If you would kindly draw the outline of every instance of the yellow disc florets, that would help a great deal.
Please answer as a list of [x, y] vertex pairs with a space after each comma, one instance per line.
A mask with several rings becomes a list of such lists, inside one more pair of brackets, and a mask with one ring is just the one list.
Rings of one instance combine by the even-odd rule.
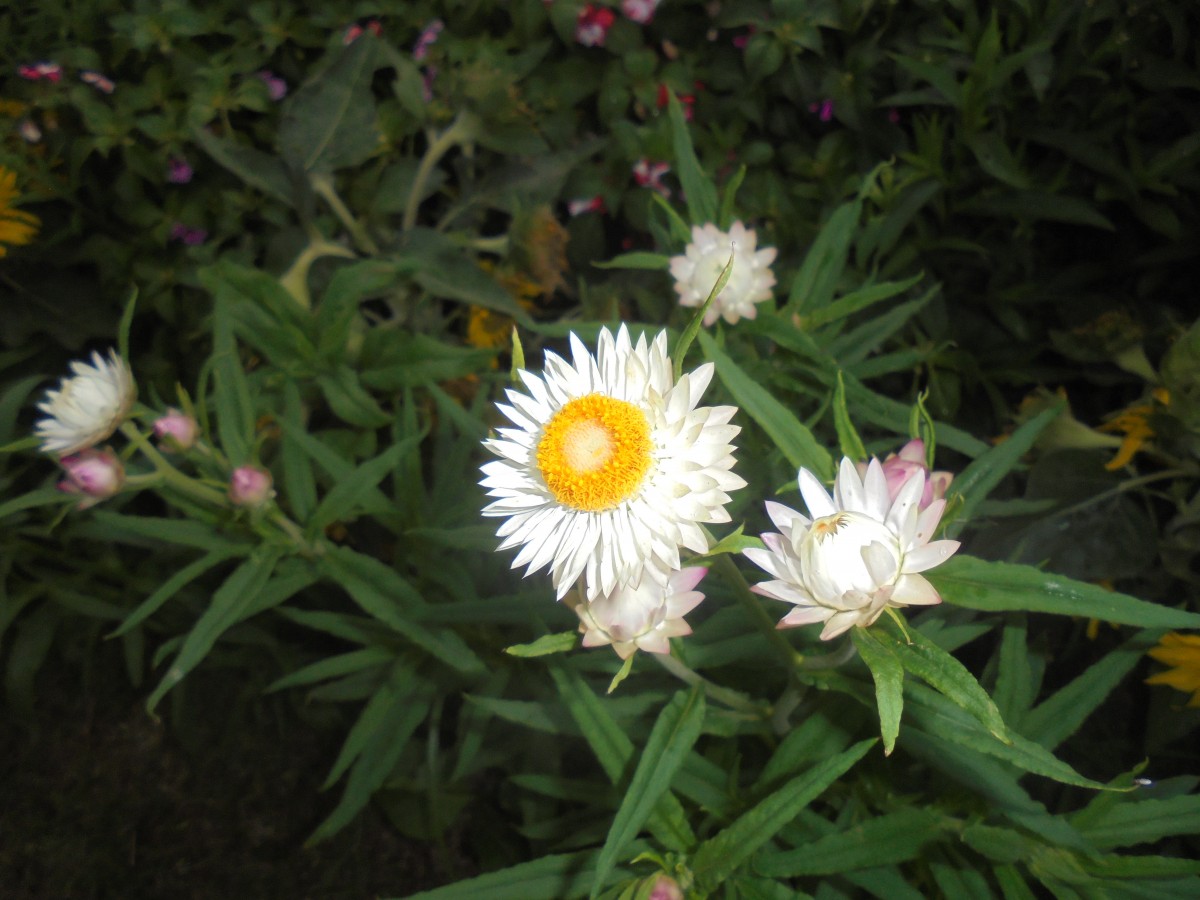
[[652, 446], [649, 423], [643, 411], [633, 404], [601, 394], [595, 393], [569, 401], [550, 419], [537, 446], [537, 467], [550, 492], [559, 503], [579, 511], [599, 511], [613, 508], [636, 493], [650, 467]]

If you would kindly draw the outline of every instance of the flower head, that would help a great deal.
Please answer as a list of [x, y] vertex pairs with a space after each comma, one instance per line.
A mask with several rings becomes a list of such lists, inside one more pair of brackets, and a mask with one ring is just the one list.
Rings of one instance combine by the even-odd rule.
[[55, 83], [60, 82], [62, 75], [62, 68], [58, 63], [50, 61], [40, 61], [35, 63], [18, 66], [18, 73], [23, 79], [36, 81], [45, 80]]
[[704, 568], [692, 567], [673, 573], [665, 586], [649, 580], [643, 580], [638, 587], [622, 587], [593, 599], [578, 601], [575, 610], [581, 621], [579, 628], [585, 648], [611, 644], [621, 659], [626, 659], [638, 649], [656, 653], [670, 653], [669, 638], [690, 635], [692, 630], [682, 618], [704, 600], [704, 594], [694, 589], [708, 571]]
[[414, 46], [412, 53], [414, 61], [421, 62], [427, 57], [430, 47], [437, 41], [440, 34], [445, 28], [444, 22], [440, 19], [433, 19], [421, 32]]
[[607, 210], [603, 196], [598, 194], [591, 197], [583, 197], [568, 201], [568, 212], [570, 216], [575, 217], [590, 212], [595, 212], [603, 215]]
[[110, 79], [101, 73], [91, 70], [82, 70], [79, 75], [80, 80], [105, 94], [112, 94], [115, 89], [115, 83]]
[[528, 393], [507, 390], [509, 404], [498, 407], [517, 427], [498, 429], [499, 436], [484, 443], [500, 459], [484, 465], [482, 484], [494, 499], [482, 514], [506, 518], [498, 530], [502, 550], [521, 546], [512, 567], [527, 565], [526, 575], [548, 566], [560, 600], [582, 574], [588, 601], [623, 587], [639, 587], [644, 576], [663, 587], [680, 565], [679, 546], [703, 554], [709, 542], [701, 525], [728, 522], [728, 492], [746, 485], [733, 471], [732, 440], [741, 429], [729, 424], [735, 407], [696, 407], [714, 372], [710, 362], [674, 381], [665, 331], [649, 343], [643, 335], [634, 346], [624, 325], [616, 335], [601, 329], [596, 354], [590, 355], [576, 335], [571, 335], [573, 362], [547, 351], [544, 374], [519, 373]]
[[163, 449], [169, 452], [178, 450], [185, 451], [191, 448], [195, 443], [200, 428], [195, 418], [172, 407], [167, 413], [156, 420], [153, 427], [154, 433]]
[[647, 187], [657, 191], [665, 197], [670, 197], [671, 190], [662, 182], [662, 178], [671, 170], [669, 164], [662, 162], [654, 163], [645, 158], [637, 161], [633, 168], [633, 175], [638, 186]]
[[[889, 497], [893, 502], [909, 479], [920, 473], [925, 480], [918, 508], [921, 512], [935, 500], [943, 499], [953, 478], [953, 473], [946, 471], [930, 472], [926, 464], [924, 441], [920, 439], [912, 439], [898, 453], [889, 455], [882, 463], [882, 468], [887, 481]], [[866, 475], [867, 463], [859, 463], [857, 466], [860, 476]]]
[[263, 70], [257, 71], [256, 75], [266, 86], [268, 94], [270, 100], [277, 102], [283, 99], [288, 94], [288, 86], [286, 81], [281, 77], [269, 70]]
[[204, 243], [208, 236], [207, 230], [199, 227], [192, 227], [176, 221], [172, 225], [168, 235], [169, 239], [181, 242], [186, 246], [198, 246]]
[[66, 477], [57, 485], [61, 491], [84, 496], [77, 508], [85, 509], [118, 493], [125, 483], [125, 470], [119, 458], [110, 449], [98, 450], [89, 448], [74, 454], [63, 457], [60, 461]]
[[38, 408], [47, 415], [35, 425], [35, 434], [42, 443], [41, 452], [68, 455], [93, 446], [110, 436], [128, 416], [136, 397], [136, 390], [131, 371], [114, 349], [106, 359], [94, 351], [90, 363], [75, 360], [70, 367], [73, 375], [61, 380], [58, 390], [50, 390]]
[[867, 627], [888, 607], [937, 604], [941, 598], [921, 573], [943, 562], [959, 548], [959, 542], [950, 540], [929, 541], [945, 508], [945, 500], [935, 500], [922, 512], [917, 511], [925, 480], [921, 472], [908, 479], [893, 501], [889, 496], [886, 476], [878, 460], [872, 460], [863, 479], [848, 458], [842, 460], [832, 498], [811, 471], [800, 469], [799, 486], [812, 519], [777, 503], [767, 502], [768, 515], [781, 532], [762, 535], [766, 549], [746, 549], [744, 554], [776, 579], [756, 585], [753, 591], [797, 606], [779, 622], [781, 628], [824, 621], [821, 638], [827, 641], [854, 626]]
[[168, 160], [167, 177], [167, 181], [176, 184], [184, 184], [191, 181], [195, 171], [184, 157], [172, 157]]
[[575, 36], [578, 43], [589, 47], [598, 46], [603, 47], [607, 38], [607, 34], [615, 19], [615, 15], [612, 10], [605, 7], [597, 7], [590, 3], [586, 3], [579, 11], [577, 18]]
[[29, 244], [35, 236], [40, 226], [40, 221], [36, 215], [14, 208], [14, 202], [17, 196], [16, 183], [16, 173], [0, 165], [0, 259], [6, 255], [8, 246], [17, 246]]
[[621, 7], [624, 14], [632, 21], [642, 25], [650, 23], [661, 0], [622, 0]]
[[681, 306], [698, 307], [703, 305], [733, 252], [734, 262], [729, 281], [705, 314], [704, 325], [712, 325], [720, 316], [732, 325], [742, 318], [754, 319], [757, 315], [756, 304], [771, 299], [776, 280], [770, 268], [778, 252], [773, 247], [756, 250], [756, 231], [746, 229], [741, 222], [734, 222], [727, 234], [711, 223], [692, 227], [692, 242], [688, 244], [683, 255], [671, 257], [670, 269]]
[[1176, 633], [1169, 633], [1161, 637], [1157, 646], [1148, 651], [1148, 655], [1172, 668], [1146, 679], [1147, 684], [1164, 684], [1181, 691], [1193, 694], [1186, 705], [1193, 708], [1200, 707], [1200, 635], [1187, 635]]
[[245, 465], [237, 468], [231, 474], [228, 490], [229, 501], [235, 506], [254, 509], [261, 507], [274, 496], [273, 480], [269, 471], [255, 466]]

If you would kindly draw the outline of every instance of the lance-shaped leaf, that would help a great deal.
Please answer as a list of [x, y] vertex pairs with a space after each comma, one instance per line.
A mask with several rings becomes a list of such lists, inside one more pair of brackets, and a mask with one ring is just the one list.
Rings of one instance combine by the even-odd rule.
[[853, 628], [851, 635], [859, 654], [870, 671], [875, 685], [876, 700], [886, 756], [892, 753], [898, 733], [903, 703], [903, 688], [904, 670], [900, 661], [892, 651], [881, 643], [872, 631], [860, 628]]

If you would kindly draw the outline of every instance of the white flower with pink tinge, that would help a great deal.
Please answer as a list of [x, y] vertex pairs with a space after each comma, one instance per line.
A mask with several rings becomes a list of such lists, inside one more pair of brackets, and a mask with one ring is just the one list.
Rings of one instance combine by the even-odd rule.
[[742, 318], [754, 319], [757, 314], [756, 304], [770, 300], [776, 280], [770, 268], [778, 252], [773, 247], [756, 250], [756, 232], [735, 221], [727, 234], [711, 223], [692, 227], [692, 242], [687, 245], [684, 254], [670, 258], [670, 271], [681, 306], [701, 307], [716, 284], [732, 253], [734, 260], [729, 281], [707, 310], [703, 321], [706, 326], [712, 325], [720, 316], [732, 325]]
[[824, 622], [821, 639], [828, 640], [855, 626], [868, 627], [889, 607], [938, 604], [941, 598], [930, 582], [920, 574], [942, 563], [958, 550], [960, 543], [952, 540], [930, 541], [945, 508], [945, 500], [934, 500], [921, 512], [919, 508], [925, 481], [923, 472], [913, 472], [893, 500], [889, 495], [887, 479], [879, 460], [872, 460], [862, 478], [849, 458], [842, 460], [832, 497], [813, 474], [804, 468], [799, 471], [799, 487], [812, 519], [778, 503], [766, 503], [768, 514], [780, 532], [761, 535], [766, 549], [746, 549], [743, 554], [775, 578], [754, 586], [755, 592], [796, 606], [779, 622], [779, 628]]
[[694, 589], [708, 571], [702, 567], [691, 567], [673, 573], [664, 586], [648, 578], [642, 579], [639, 587], [623, 587], [589, 601], [580, 600], [574, 608], [581, 621], [579, 630], [583, 635], [583, 646], [588, 647], [611, 645], [623, 660], [639, 649], [650, 652], [665, 654], [670, 652], [669, 638], [689, 635], [693, 631], [682, 618], [704, 600], [704, 594]]
[[75, 361], [70, 364], [72, 375], [62, 380], [57, 390], [50, 390], [38, 407], [45, 415], [35, 426], [36, 437], [41, 441], [41, 452], [68, 455], [96, 445], [110, 436], [128, 417], [136, 398], [136, 389], [131, 370], [114, 349], [105, 357], [94, 351], [89, 362]]

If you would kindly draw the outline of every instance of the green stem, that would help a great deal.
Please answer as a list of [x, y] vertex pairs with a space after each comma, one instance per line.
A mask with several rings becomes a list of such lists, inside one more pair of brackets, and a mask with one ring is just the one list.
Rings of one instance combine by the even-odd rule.
[[402, 222], [402, 227], [406, 232], [416, 224], [417, 214], [425, 184], [434, 168], [443, 156], [459, 143], [470, 138], [475, 131], [474, 116], [466, 113], [460, 113], [451, 125], [430, 143], [419, 165], [407, 200]]
[[742, 575], [728, 555], [723, 554], [716, 559], [715, 564], [723, 577], [731, 584], [738, 599], [747, 610], [756, 626], [786, 663], [789, 669], [800, 666], [804, 659], [777, 630], [775, 622], [767, 612]]
[[311, 182], [316, 193], [324, 199], [338, 218], [350, 233], [356, 244], [364, 253], [373, 256], [379, 255], [379, 248], [367, 232], [362, 223], [357, 220], [343, 202], [334, 189], [331, 178], [325, 175], [311, 175]]
[[749, 714], [758, 720], [765, 717], [767, 710], [764, 705], [755, 703], [739, 692], [720, 686], [701, 676], [673, 655], [656, 653], [651, 655], [665, 670], [689, 686], [702, 685], [710, 698], [729, 707]]
[[121, 425], [120, 431], [152, 462], [165, 484], [194, 499], [216, 506], [228, 506], [227, 498], [220, 492], [206, 486], [176, 469], [133, 423], [127, 421]]

